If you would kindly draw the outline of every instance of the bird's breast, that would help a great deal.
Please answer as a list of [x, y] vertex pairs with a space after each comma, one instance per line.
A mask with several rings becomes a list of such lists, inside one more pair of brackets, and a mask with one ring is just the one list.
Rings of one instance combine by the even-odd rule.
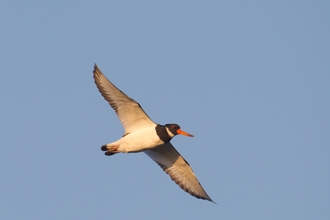
[[143, 128], [132, 132], [126, 135], [120, 139], [120, 151], [127, 152], [127, 153], [132, 152], [139, 152], [145, 150], [147, 150], [158, 146], [164, 144], [164, 141], [160, 139], [160, 138], [157, 134], [155, 127], [146, 127], [148, 128]]

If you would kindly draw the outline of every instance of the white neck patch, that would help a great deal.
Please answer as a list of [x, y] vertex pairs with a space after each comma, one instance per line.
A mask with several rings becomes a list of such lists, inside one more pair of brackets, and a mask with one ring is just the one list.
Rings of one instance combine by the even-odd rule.
[[169, 127], [165, 127], [168, 134], [171, 138], [175, 136], [168, 128]]

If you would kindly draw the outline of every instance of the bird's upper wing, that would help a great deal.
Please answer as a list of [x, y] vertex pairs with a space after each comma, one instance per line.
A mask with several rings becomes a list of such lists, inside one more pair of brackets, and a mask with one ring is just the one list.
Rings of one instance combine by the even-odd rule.
[[211, 198], [207, 194], [201, 185], [190, 166], [187, 161], [183, 158], [170, 142], [162, 145], [158, 147], [148, 150], [144, 151], [147, 155], [160, 165], [160, 166], [171, 178], [176, 183], [185, 191], [199, 199], [203, 199], [208, 200], [213, 202]]
[[94, 79], [97, 87], [104, 98], [104, 99], [108, 101], [110, 105], [116, 112], [125, 130], [125, 134], [129, 133], [141, 127], [147, 126], [154, 125], [154, 123], [143, 110], [139, 103], [134, 100], [121, 91], [106, 78], [95, 63], [93, 74]]

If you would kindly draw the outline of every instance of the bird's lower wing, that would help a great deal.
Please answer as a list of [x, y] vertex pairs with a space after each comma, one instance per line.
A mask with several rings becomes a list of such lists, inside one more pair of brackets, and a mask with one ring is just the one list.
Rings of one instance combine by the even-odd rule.
[[207, 194], [201, 185], [190, 166], [187, 161], [183, 158], [170, 142], [167, 143], [153, 149], [144, 151], [147, 155], [160, 165], [160, 166], [171, 178], [176, 183], [185, 191], [199, 199], [203, 199], [208, 200], [213, 202], [211, 198]]

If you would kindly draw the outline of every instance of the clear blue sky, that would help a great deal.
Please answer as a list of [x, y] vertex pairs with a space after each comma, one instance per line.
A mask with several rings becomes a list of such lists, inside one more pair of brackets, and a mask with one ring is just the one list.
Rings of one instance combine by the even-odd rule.
[[[1, 67], [0, 96], [1, 102], [0, 219], [252, 219], [330, 219], [330, 1], [324, 1], [82, 1], [4, 1], [0, 8], [0, 61]], [[195, 138], [175, 137], [172, 143], [190, 164], [207, 192], [218, 205], [192, 197], [183, 191], [150, 159], [143, 153], [105, 157], [100, 149], [101, 145], [117, 140], [123, 133], [123, 129], [114, 112], [99, 93], [93, 81], [92, 72], [94, 61], [112, 82], [141, 104], [151, 118], [161, 124], [173, 122], [180, 124], [183, 130], [193, 134]]]

